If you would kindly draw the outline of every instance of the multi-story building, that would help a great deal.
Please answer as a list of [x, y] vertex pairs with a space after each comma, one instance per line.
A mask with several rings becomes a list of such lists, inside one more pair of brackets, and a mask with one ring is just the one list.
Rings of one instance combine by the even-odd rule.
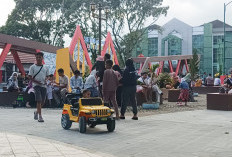
[[[195, 50], [201, 56], [200, 61], [200, 75], [204, 72], [210, 73], [214, 74], [220, 71], [223, 71], [224, 59], [224, 28], [223, 22], [217, 20], [201, 25], [202, 26], [193, 27], [175, 18], [170, 21], [161, 27], [157, 25], [154, 25], [147, 28], [140, 43], [136, 45], [136, 47], [133, 52], [132, 56], [135, 57], [142, 53], [145, 56], [157, 56], [180, 55], [187, 55], [192, 54], [193, 50]], [[225, 71], [226, 73], [230, 72], [232, 65], [232, 26], [225, 24], [226, 31], [225, 36]], [[175, 66], [175, 60], [173, 62], [174, 66]]]

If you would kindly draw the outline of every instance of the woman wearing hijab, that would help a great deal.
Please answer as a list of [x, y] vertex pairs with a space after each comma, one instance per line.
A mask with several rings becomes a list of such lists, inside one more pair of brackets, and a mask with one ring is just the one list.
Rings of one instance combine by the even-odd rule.
[[7, 87], [8, 91], [11, 92], [18, 91], [19, 90], [17, 76], [18, 78], [18, 76], [17, 72], [13, 72], [11, 76], [8, 80]]
[[180, 94], [178, 100], [177, 105], [182, 105], [182, 102], [185, 102], [185, 106], [187, 106], [187, 104], [189, 97], [189, 85], [183, 77], [181, 80], [181, 82], [179, 86], [180, 90]]
[[189, 72], [184, 78], [184, 80], [188, 83], [189, 87], [189, 101], [191, 102], [195, 102], [193, 95], [193, 90], [191, 86], [191, 75]]
[[96, 78], [96, 70], [93, 70], [87, 78], [85, 83], [84, 88], [89, 90], [91, 93], [91, 97], [98, 97], [97, 83]]
[[120, 83], [124, 84], [123, 85], [122, 98], [121, 114], [120, 119], [125, 119], [125, 114], [127, 106], [127, 104], [131, 104], [133, 109], [133, 114], [135, 115], [131, 118], [134, 120], [138, 120], [137, 113], [137, 105], [135, 95], [136, 97], [136, 92], [137, 78], [137, 74], [135, 68], [133, 64], [133, 60], [132, 59], [128, 59], [125, 64], [126, 64], [126, 67], [124, 71], [122, 79], [121, 78]]

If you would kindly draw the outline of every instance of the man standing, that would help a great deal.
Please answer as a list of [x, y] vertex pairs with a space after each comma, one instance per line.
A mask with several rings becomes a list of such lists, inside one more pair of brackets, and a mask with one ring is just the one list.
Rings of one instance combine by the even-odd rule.
[[75, 76], [71, 77], [70, 81], [70, 85], [73, 93], [75, 93], [80, 94], [81, 92], [82, 87], [83, 89], [83, 80], [81, 76], [80, 77], [80, 72], [81, 71], [78, 70], [74, 71], [74, 75]]
[[34, 119], [37, 120], [39, 121], [37, 122], [44, 122], [43, 117], [42, 119], [41, 109], [45, 102], [46, 94], [46, 79], [49, 75], [49, 69], [45, 66], [44, 66], [42, 62], [43, 60], [43, 53], [41, 52], [39, 52], [35, 54], [36, 60], [36, 64], [34, 64], [30, 67], [29, 72], [29, 78], [32, 82], [33, 83], [32, 85], [34, 89], [35, 96], [35, 100], [37, 104], [37, 111], [34, 112]]

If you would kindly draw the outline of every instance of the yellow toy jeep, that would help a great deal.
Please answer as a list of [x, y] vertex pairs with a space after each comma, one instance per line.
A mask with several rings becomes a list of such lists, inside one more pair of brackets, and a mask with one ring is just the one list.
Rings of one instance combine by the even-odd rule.
[[[64, 129], [69, 129], [71, 126], [73, 121], [79, 123], [79, 129], [80, 133], [85, 133], [86, 131], [86, 127], [87, 125], [92, 128], [99, 124], [106, 124], [109, 132], [113, 132], [115, 129], [115, 117], [113, 117], [114, 110], [106, 106], [104, 106], [102, 99], [97, 97], [98, 98], [79, 98], [79, 100], [73, 97], [69, 104], [64, 104], [61, 121], [61, 124]], [[66, 97], [70, 97], [69, 95]]]

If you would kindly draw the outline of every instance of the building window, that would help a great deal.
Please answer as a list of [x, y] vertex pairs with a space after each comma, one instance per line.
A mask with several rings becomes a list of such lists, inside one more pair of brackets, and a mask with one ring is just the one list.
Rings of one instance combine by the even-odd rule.
[[222, 35], [216, 35], [218, 36], [213, 36], [213, 45], [217, 45], [223, 43], [224, 39], [224, 36]]
[[158, 56], [158, 38], [149, 38], [148, 41], [148, 54], [149, 58], [151, 56]]
[[170, 37], [170, 39], [168, 39], [168, 55], [181, 55], [182, 49], [182, 39], [175, 37]]

